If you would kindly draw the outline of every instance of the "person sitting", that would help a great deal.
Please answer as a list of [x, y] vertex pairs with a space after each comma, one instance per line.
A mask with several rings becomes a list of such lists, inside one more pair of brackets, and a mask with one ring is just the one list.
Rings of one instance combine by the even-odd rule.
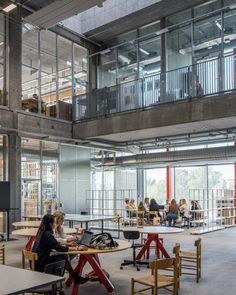
[[[159, 205], [153, 197], [150, 201], [149, 211], [156, 211], [158, 216], [158, 217], [162, 218], [162, 217], [159, 211], [161, 209], [163, 209], [163, 206]], [[150, 221], [152, 221], [155, 216], [155, 215], [150, 214], [149, 219], [150, 217]]]
[[68, 255], [65, 254], [51, 255], [53, 249], [54, 250], [60, 252], [76, 251], [80, 250], [84, 247], [69, 247], [58, 242], [54, 237], [53, 232], [56, 226], [55, 219], [54, 215], [47, 214], [43, 218], [37, 233], [34, 245], [32, 251], [38, 254], [38, 259], [35, 263], [35, 270], [40, 272], [44, 272], [45, 266], [48, 264], [60, 261], [65, 260], [66, 264], [65, 267], [68, 272], [74, 280], [75, 284], [82, 284], [88, 281], [88, 279], [80, 276], [74, 271], [71, 265], [69, 260]]
[[130, 208], [130, 202], [129, 198], [126, 198], [125, 201], [125, 205], [124, 205], [126, 212], [127, 217], [130, 217], [130, 210], [129, 212]]
[[182, 199], [180, 204], [179, 205], [180, 216], [189, 218], [190, 217], [189, 212], [188, 205], [186, 199]]
[[70, 244], [73, 242], [77, 241], [78, 239], [76, 236], [66, 235], [63, 230], [64, 219], [66, 214], [60, 211], [55, 211], [53, 215], [55, 217], [56, 225], [54, 233], [54, 237], [55, 237], [57, 241], [63, 244]]
[[148, 197], [147, 196], [144, 200], [144, 206], [146, 211], [148, 211], [149, 210], [150, 202]]
[[139, 206], [138, 204], [138, 209], [139, 211], [143, 211], [146, 212], [146, 209], [144, 203], [143, 205], [143, 201], [140, 201]]
[[166, 217], [166, 221], [167, 221], [169, 226], [175, 226], [176, 220], [178, 217], [178, 206], [175, 199], [172, 199], [169, 207], [169, 210]]
[[136, 201], [132, 198], [130, 201], [129, 206], [130, 213], [130, 217], [136, 217], [136, 212], [135, 211], [137, 210], [135, 202]]

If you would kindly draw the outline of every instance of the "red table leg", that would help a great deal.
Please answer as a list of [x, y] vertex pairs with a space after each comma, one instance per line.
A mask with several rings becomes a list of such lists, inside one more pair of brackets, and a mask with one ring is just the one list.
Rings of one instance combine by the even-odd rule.
[[[81, 254], [79, 259], [77, 267], [75, 268], [75, 272], [77, 272], [80, 276], [87, 261], [89, 263], [94, 271], [98, 277], [101, 283], [102, 283], [109, 293], [113, 293], [114, 291], [114, 287], [109, 279], [106, 275], [101, 268], [100, 262], [98, 256], [99, 255], [91, 254], [85, 254], [87, 255]], [[79, 284], [74, 284], [72, 292], [72, 295], [77, 295], [79, 290]], [[70, 286], [72, 284], [73, 280], [71, 277], [67, 279], [66, 284], [68, 286]]]
[[[78, 272], [78, 275], [81, 275], [84, 267], [87, 261], [85, 260], [84, 255], [80, 255], [77, 266], [76, 267], [74, 270], [77, 274]], [[69, 286], [67, 287], [71, 286], [72, 282], [73, 284], [73, 278], [70, 276], [66, 281], [66, 286]], [[79, 284], [78, 287], [79, 289]]]
[[146, 243], [145, 243], [143, 247], [138, 254], [136, 258], [137, 261], [141, 260], [145, 253], [147, 253], [147, 259], [149, 259], [150, 247], [152, 242], [156, 243], [155, 244], [155, 248], [156, 258], [160, 259], [160, 253], [162, 253], [165, 258], [169, 258], [170, 257], [166, 250], [162, 244], [159, 239], [159, 235], [157, 234], [148, 234]]

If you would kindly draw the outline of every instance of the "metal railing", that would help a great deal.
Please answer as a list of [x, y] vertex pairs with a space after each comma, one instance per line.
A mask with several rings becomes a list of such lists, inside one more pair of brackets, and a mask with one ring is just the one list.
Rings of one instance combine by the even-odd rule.
[[74, 115], [73, 117], [74, 121], [98, 117], [120, 112], [125, 112], [137, 109], [141, 109], [151, 107], [163, 103], [176, 101], [194, 97], [199, 97], [216, 94], [222, 92], [232, 91], [236, 89], [236, 55], [228, 55], [223, 57], [215, 58], [199, 62], [193, 65], [184, 67], [163, 73], [145, 77], [141, 79], [133, 80], [109, 87], [94, 90], [88, 93], [74, 97], [73, 104]]

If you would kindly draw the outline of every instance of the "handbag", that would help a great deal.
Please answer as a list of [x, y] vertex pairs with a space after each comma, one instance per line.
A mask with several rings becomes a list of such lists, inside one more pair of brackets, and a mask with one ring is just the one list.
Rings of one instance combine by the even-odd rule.
[[118, 244], [113, 238], [110, 233], [99, 233], [101, 234], [94, 235], [93, 239], [91, 240], [90, 247], [93, 248], [102, 250], [103, 249], [110, 249], [115, 248], [119, 246]]

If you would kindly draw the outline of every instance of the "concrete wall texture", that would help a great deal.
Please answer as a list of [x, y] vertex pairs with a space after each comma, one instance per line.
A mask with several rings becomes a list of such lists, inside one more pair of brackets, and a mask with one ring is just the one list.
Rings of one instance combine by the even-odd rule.
[[157, 3], [163, 0], [106, 0], [103, 5], [103, 7], [98, 7], [96, 6], [87, 10], [76, 16], [74, 16], [62, 22], [62, 24], [69, 28], [72, 28], [79, 33], [83, 34], [89, 31], [111, 22], [125, 16], [142, 9], [156, 3]]

